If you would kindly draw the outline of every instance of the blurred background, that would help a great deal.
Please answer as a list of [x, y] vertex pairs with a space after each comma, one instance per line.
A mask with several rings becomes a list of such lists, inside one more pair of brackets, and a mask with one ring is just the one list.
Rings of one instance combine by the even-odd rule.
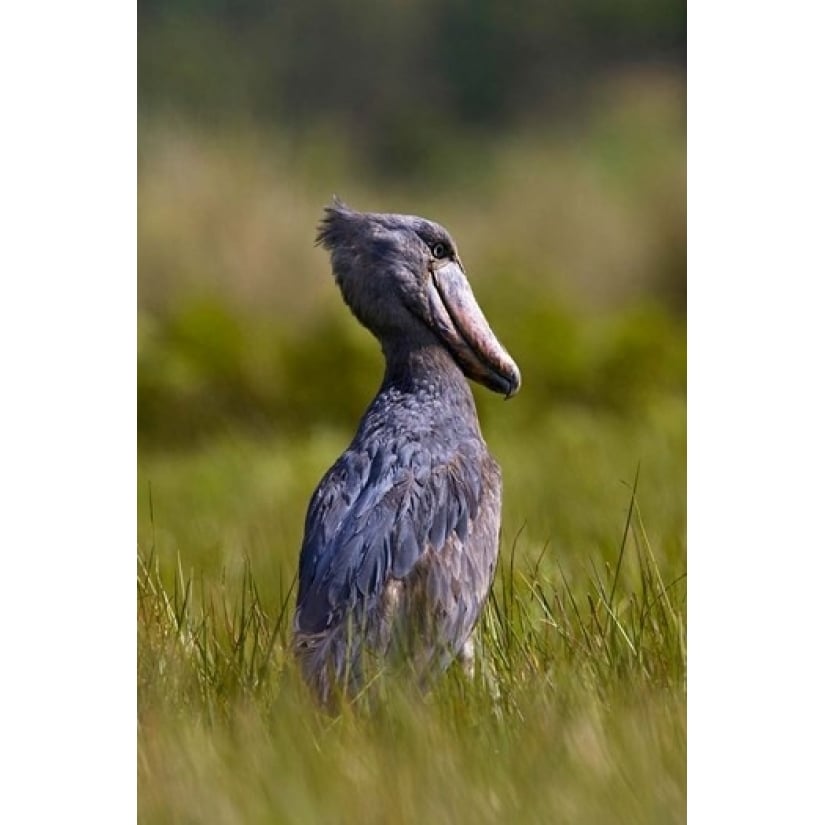
[[[312, 0], [142, 0], [139, 4], [139, 324], [138, 363], [140, 523], [143, 546], [149, 544], [149, 487], [154, 488], [153, 543], [217, 568], [247, 554], [265, 564], [295, 565], [306, 501], [319, 477], [346, 445], [382, 377], [379, 347], [348, 313], [335, 288], [326, 254], [314, 247], [315, 225], [334, 192], [357, 209], [419, 213], [445, 224], [456, 239], [472, 284], [494, 330], [522, 368], [524, 390], [507, 405], [486, 390], [476, 390], [482, 427], [509, 480], [504, 538], [526, 522], [528, 537], [573, 547], [593, 531], [593, 508], [607, 501], [620, 528], [627, 492], [622, 485], [642, 462], [641, 484], [669, 536], [684, 537], [685, 254], [685, 5], [669, 0], [542, 2], [535, 0]], [[559, 494], [553, 500], [537, 500], [538, 488]]]

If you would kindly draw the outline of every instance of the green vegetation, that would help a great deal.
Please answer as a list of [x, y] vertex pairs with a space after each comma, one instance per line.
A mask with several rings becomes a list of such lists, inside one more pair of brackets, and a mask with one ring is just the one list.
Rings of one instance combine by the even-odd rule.
[[[576, 85], [577, 104], [562, 121], [524, 116], [530, 86], [504, 131], [424, 119], [414, 129], [386, 127], [398, 113], [386, 95], [369, 99], [363, 134], [319, 102], [285, 126], [288, 98], [265, 117], [230, 117], [219, 98], [228, 94], [243, 113], [255, 110], [234, 93], [240, 84], [259, 103], [269, 88], [288, 89], [290, 56], [270, 47], [273, 72], [250, 72], [259, 62], [196, 46], [199, 37], [247, 44], [258, 18], [208, 21], [179, 43], [187, 4], [178, 19], [150, 3], [144, 21], [139, 149], [138, 752], [140, 822], [151, 823], [475, 822], [664, 823], [685, 821], [686, 657], [684, 90], [678, 71], [632, 70]], [[475, 679], [452, 669], [426, 698], [387, 678], [380, 707], [329, 718], [305, 694], [288, 655], [294, 579], [307, 502], [318, 479], [346, 445], [382, 374], [379, 350], [339, 301], [325, 254], [313, 246], [315, 224], [334, 191], [359, 209], [416, 212], [450, 228], [491, 326], [522, 368], [524, 389], [508, 403], [480, 388], [476, 393], [485, 437], [503, 469], [505, 489], [501, 558], [493, 597], [482, 620]], [[462, 107], [481, 106], [470, 74], [454, 79]], [[483, 40], [498, 4], [487, 4], [472, 37]], [[489, 86], [493, 121], [508, 107], [500, 88]], [[204, 83], [212, 58], [227, 87]], [[587, 4], [589, 11], [609, 29], [605, 4]], [[678, 17], [669, 5], [670, 38], [678, 42]], [[324, 90], [304, 76], [300, 88], [317, 96]], [[641, 38], [649, 4], [632, 29]], [[215, 3], [215, 14], [232, 17], [227, 4]]]
[[142, 0], [139, 9], [138, 99], [142, 112], [173, 110], [210, 126], [252, 118], [272, 124], [302, 140], [322, 128], [335, 133], [336, 142], [349, 139], [362, 169], [389, 178], [408, 180], [431, 175], [434, 160], [445, 158], [443, 147], [458, 135], [494, 135], [511, 130], [514, 123], [565, 114], [576, 108], [585, 87], [596, 79], [621, 73], [634, 66], [684, 66], [686, 20], [684, 0], [635, 0], [631, 3], [579, 0], [574, 4], [513, 0], [504, 6], [496, 0], [357, 0], [313, 0], [312, 4], [293, 0]]
[[[306, 500], [319, 474], [345, 442], [344, 432], [322, 431], [302, 441], [259, 441], [234, 435], [182, 454], [153, 453], [141, 457], [139, 600], [139, 739], [140, 819], [146, 822], [657, 822], [684, 822], [685, 778], [685, 610], [684, 421], [682, 404], [662, 403], [635, 419], [571, 408], [551, 413], [541, 428], [516, 438], [497, 427], [489, 442], [503, 464], [507, 493], [502, 554], [494, 596], [482, 622], [477, 679], [468, 681], [456, 668], [424, 699], [390, 683], [378, 714], [325, 718], [304, 694], [287, 652], [293, 578]], [[637, 459], [641, 462], [637, 495], [642, 506], [629, 509]]]

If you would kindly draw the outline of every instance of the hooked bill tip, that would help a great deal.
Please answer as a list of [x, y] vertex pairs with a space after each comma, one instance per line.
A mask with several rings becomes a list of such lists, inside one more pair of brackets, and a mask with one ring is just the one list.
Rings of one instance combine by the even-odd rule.
[[513, 375], [507, 379], [509, 386], [508, 390], [505, 396], [505, 400], [508, 400], [514, 396], [519, 392], [521, 385], [521, 375], [517, 368], [516, 369]]

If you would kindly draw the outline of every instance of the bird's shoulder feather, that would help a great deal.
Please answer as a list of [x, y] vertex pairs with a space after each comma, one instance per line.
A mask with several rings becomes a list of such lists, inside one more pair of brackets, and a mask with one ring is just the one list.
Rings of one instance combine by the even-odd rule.
[[352, 609], [378, 596], [388, 578], [404, 579], [428, 548], [438, 552], [453, 534], [461, 541], [467, 538], [468, 527], [477, 516], [483, 483], [477, 445], [457, 445], [448, 450], [437, 451], [415, 440], [393, 445], [371, 444], [350, 447], [325, 475], [310, 501], [300, 559], [297, 624], [303, 632], [319, 632], [341, 620]]

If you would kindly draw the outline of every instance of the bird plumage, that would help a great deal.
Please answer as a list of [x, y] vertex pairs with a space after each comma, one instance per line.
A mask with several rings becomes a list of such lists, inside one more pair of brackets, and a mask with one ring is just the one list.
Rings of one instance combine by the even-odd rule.
[[464, 373], [474, 374], [497, 391], [513, 394], [521, 383], [517, 368], [492, 334], [471, 294], [452, 240], [442, 227], [418, 217], [356, 213], [338, 202], [328, 208], [318, 238], [332, 253], [333, 270], [345, 300], [357, 318], [379, 338], [387, 363], [384, 381], [362, 420], [351, 445], [324, 476], [310, 501], [300, 559], [294, 647], [305, 677], [323, 704], [358, 691], [365, 681], [367, 664], [403, 660], [422, 679], [446, 666], [465, 646], [487, 597], [495, 571], [501, 504], [501, 474], [480, 433], [475, 407]]

